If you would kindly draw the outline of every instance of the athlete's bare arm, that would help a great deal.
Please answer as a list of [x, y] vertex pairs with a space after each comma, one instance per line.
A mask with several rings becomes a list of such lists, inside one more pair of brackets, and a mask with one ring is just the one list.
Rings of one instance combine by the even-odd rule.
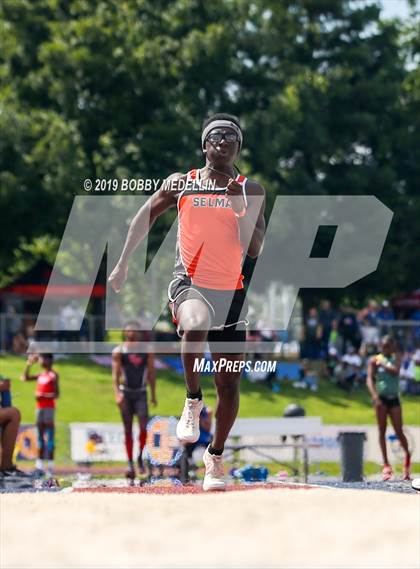
[[113, 352], [112, 357], [112, 377], [114, 393], [117, 404], [120, 404], [123, 398], [123, 396], [119, 388], [121, 373], [121, 354], [118, 352]]
[[[248, 180], [246, 186], [246, 192], [248, 205], [246, 211], [246, 215], [238, 218], [241, 242], [245, 249], [247, 246], [247, 255], [255, 259], [261, 252], [263, 247], [265, 231], [265, 221], [264, 217], [265, 205], [265, 190], [260, 184]], [[234, 180], [229, 180], [227, 195], [234, 197], [242, 195], [242, 188], [240, 184]]]
[[154, 358], [154, 354], [150, 353], [147, 357], [147, 367], [146, 376], [147, 382], [150, 387], [151, 397], [151, 401], [152, 405], [157, 405], [156, 392], [156, 376]]
[[178, 192], [176, 188], [177, 184], [186, 178], [186, 174], [178, 173], [174, 173], [165, 180], [160, 188], [139, 210], [130, 224], [124, 247], [118, 262], [108, 279], [112, 286], [115, 292], [119, 292], [127, 278], [128, 262], [130, 257], [140, 243], [147, 235], [156, 219], [168, 209], [175, 206], [177, 202]]
[[21, 377], [22, 382], [23, 381], [33, 381], [38, 379], [38, 374], [30, 374], [30, 369], [32, 365], [36, 361], [35, 356], [31, 355], [28, 358], [24, 371]]
[[376, 356], [374, 356], [369, 359], [367, 370], [367, 379], [366, 381], [367, 387], [371, 395], [373, 402], [378, 406], [381, 402], [378, 395], [375, 384], [377, 364], [376, 363]]

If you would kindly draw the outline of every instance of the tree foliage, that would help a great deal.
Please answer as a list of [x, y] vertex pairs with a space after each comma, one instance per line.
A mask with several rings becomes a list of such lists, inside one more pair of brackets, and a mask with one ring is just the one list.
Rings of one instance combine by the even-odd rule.
[[[202, 119], [211, 112], [226, 111], [239, 115], [245, 129], [245, 147], [239, 164], [242, 171], [265, 184], [270, 208], [277, 194], [374, 194], [396, 213], [378, 271], [350, 288], [360, 299], [373, 291], [385, 295], [419, 286], [415, 257], [420, 235], [420, 215], [418, 142], [420, 93], [418, 11], [413, 1], [410, 21], [384, 20], [375, 0], [356, 3], [345, 0], [138, 0], [3, 0], [0, 7], [0, 204], [2, 215], [0, 269], [3, 274], [12, 274], [19, 242], [29, 243], [42, 237], [61, 238], [74, 195], [82, 192], [83, 178], [162, 178], [174, 171], [185, 171], [203, 163], [199, 140]], [[150, 244], [154, 247], [173, 217], [166, 215], [159, 222]]]

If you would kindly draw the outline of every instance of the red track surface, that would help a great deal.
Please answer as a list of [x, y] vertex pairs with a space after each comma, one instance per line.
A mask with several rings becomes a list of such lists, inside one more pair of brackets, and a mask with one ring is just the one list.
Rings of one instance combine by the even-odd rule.
[[[200, 486], [152, 486], [138, 486], [116, 487], [110, 487], [74, 488], [72, 492], [116, 493], [151, 494], [200, 494], [205, 493]], [[269, 483], [265, 484], [256, 483], [247, 485], [231, 485], [227, 486], [226, 491], [230, 492], [241, 491], [249, 491], [257, 489], [276, 489], [311, 490], [318, 487], [302, 484], [275, 484]]]

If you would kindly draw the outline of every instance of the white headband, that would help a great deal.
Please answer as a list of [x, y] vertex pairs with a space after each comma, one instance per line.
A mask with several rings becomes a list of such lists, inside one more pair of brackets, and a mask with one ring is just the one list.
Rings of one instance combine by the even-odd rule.
[[241, 150], [243, 137], [241, 129], [239, 128], [237, 124], [229, 120], [224, 119], [222, 120], [215, 120], [209, 123], [204, 129], [201, 136], [202, 148], [204, 149], [205, 145], [205, 141], [207, 136], [212, 129], [226, 127], [233, 129], [236, 133], [239, 139], [239, 150]]

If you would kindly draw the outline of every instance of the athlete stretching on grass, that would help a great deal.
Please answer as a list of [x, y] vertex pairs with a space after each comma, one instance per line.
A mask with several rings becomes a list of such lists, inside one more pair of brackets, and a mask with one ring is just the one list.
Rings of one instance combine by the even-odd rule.
[[136, 353], [136, 345], [141, 339], [141, 334], [138, 329], [140, 324], [136, 322], [130, 322], [125, 325], [123, 333], [124, 340], [122, 344], [114, 349], [112, 356], [112, 374], [115, 399], [120, 411], [124, 429], [125, 444], [128, 461], [128, 466], [126, 477], [132, 481], [135, 477], [133, 457], [133, 418], [137, 416], [139, 427], [139, 452], [137, 462], [140, 474], [144, 472], [143, 459], [143, 451], [146, 443], [147, 435], [148, 412], [147, 389], [147, 383], [150, 387], [152, 405], [156, 406], [156, 380], [153, 354]]
[[[9, 405], [3, 407], [1, 397], [0, 399], [0, 488], [2, 488], [4, 483], [10, 482], [17, 483], [15, 487], [19, 487], [19, 483], [23, 483], [26, 486], [25, 482], [31, 477], [19, 469], [13, 464], [13, 456], [20, 423], [20, 413], [18, 409]], [[10, 392], [10, 380], [0, 376], [0, 395], [4, 392]]]
[[[204, 490], [223, 490], [225, 486], [222, 461], [224, 445], [237, 414], [239, 406], [240, 365], [244, 358], [246, 315], [246, 305], [242, 273], [243, 253], [255, 259], [262, 250], [265, 228], [264, 216], [265, 192], [259, 184], [237, 174], [234, 164], [242, 147], [242, 131], [237, 118], [226, 114], [216, 114], [204, 121], [201, 141], [207, 164], [202, 168], [171, 175], [156, 194], [140, 209], [131, 224], [122, 254], [109, 279], [115, 291], [119, 291], [126, 279], [129, 257], [147, 233], [157, 217], [171, 207], [178, 207], [178, 237], [174, 278], [169, 286], [168, 295], [178, 332], [182, 339], [181, 349], [187, 389], [187, 395], [182, 415], [177, 427], [177, 436], [182, 442], [193, 443], [199, 439], [199, 417], [203, 406], [199, 372], [194, 369], [194, 362], [202, 357], [207, 340], [216, 366], [225, 361], [227, 366], [214, 372], [217, 395], [214, 439], [203, 455], [206, 472], [203, 486]], [[222, 343], [235, 342], [235, 353], [224, 353]]]
[[385, 435], [387, 426], [387, 417], [389, 416], [396, 435], [400, 442], [405, 454], [403, 469], [403, 476], [404, 480], [410, 480], [410, 453], [407, 440], [403, 431], [401, 403], [399, 397], [399, 381], [400, 357], [395, 351], [394, 340], [389, 336], [385, 336], [381, 343], [381, 354], [371, 357], [368, 366], [367, 386], [370, 392], [375, 408], [379, 432], [379, 441], [383, 459], [383, 469], [382, 474], [384, 480], [390, 480], [394, 474], [388, 460]]

